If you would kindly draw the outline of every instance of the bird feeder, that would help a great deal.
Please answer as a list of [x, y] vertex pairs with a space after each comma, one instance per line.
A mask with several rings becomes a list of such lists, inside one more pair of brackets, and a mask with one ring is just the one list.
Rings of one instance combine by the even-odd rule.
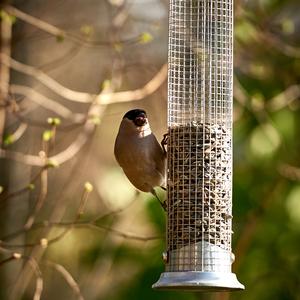
[[166, 270], [152, 287], [156, 289], [175, 289], [207, 291], [240, 290], [245, 288], [238, 281], [235, 274], [230, 271], [234, 256], [231, 251], [232, 219], [232, 109], [233, 59], [233, 0], [170, 0], [169, 25], [169, 41], [168, 58], [169, 62], [168, 81], [168, 144], [167, 199], [167, 250], [164, 256]]

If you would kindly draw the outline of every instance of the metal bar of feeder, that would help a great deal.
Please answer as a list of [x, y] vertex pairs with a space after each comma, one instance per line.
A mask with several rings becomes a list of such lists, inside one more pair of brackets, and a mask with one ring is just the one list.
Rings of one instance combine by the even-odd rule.
[[168, 197], [167, 222], [167, 235], [166, 270], [152, 288], [163, 289], [231, 290], [245, 289], [231, 272], [232, 256], [231, 250], [232, 220], [232, 94], [233, 72], [233, 0], [170, 0], [169, 26], [168, 73], [168, 152], [167, 193]]

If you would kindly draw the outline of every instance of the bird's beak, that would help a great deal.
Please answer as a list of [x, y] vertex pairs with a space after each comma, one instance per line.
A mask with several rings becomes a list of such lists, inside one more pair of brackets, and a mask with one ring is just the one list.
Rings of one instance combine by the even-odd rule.
[[144, 126], [147, 122], [147, 118], [145, 114], [143, 113], [142, 113], [136, 117], [134, 121], [134, 123], [138, 126]]

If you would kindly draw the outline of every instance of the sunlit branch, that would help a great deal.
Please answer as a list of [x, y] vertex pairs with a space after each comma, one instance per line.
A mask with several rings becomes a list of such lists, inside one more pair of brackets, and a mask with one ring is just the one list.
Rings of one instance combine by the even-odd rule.
[[60, 273], [70, 287], [73, 291], [76, 296], [77, 296], [78, 300], [84, 300], [84, 299], [81, 293], [79, 286], [67, 269], [60, 264], [55, 263], [48, 261], [42, 261], [53, 268], [59, 273]]
[[32, 16], [10, 5], [5, 5], [5, 9], [9, 14], [14, 16], [23, 21], [51, 35], [52, 35], [61, 40], [66, 39], [73, 41], [73, 42], [86, 47], [108, 46], [112, 46], [115, 44], [131, 44], [138, 43], [141, 37], [141, 35], [125, 40], [113, 41], [114, 42], [108, 41], [93, 41], [82, 39], [81, 37], [61, 29], [38, 18]]
[[[99, 95], [91, 106], [88, 112], [88, 116], [101, 118], [102, 115], [105, 109], [105, 105], [120, 102], [140, 100], [156, 91], [163, 83], [167, 76], [167, 68], [165, 64], [158, 73], [142, 88], [132, 91], [113, 93], [109, 91], [104, 91]], [[49, 157], [48, 161], [56, 164], [57, 165], [61, 165], [76, 155], [85, 144], [89, 137], [93, 132], [96, 126], [92, 119], [88, 119], [84, 126], [83, 130], [71, 145], [61, 152], [53, 156]], [[25, 164], [36, 166], [44, 166], [44, 161], [40, 157], [32, 155], [9, 151], [0, 148], [0, 158], [12, 159]]]
[[78, 102], [86, 103], [90, 103], [96, 98], [97, 103], [105, 105], [113, 103], [125, 102], [143, 99], [143, 98], [156, 91], [162, 84], [166, 80], [167, 76], [167, 65], [165, 64], [145, 86], [139, 89], [127, 91], [111, 93], [101, 94], [99, 95], [75, 91], [68, 88], [60, 84], [49, 76], [43, 72], [31, 66], [26, 65], [4, 55], [0, 54], [1, 60], [5, 65], [10, 65], [13, 69], [31, 76], [38, 80], [50, 89], [62, 97], [68, 100]]
[[[5, 259], [0, 262], [0, 266], [1, 266], [6, 263], [18, 260], [23, 260], [27, 261], [30, 266], [35, 274], [36, 276], [36, 285], [34, 293], [33, 300], [40, 300], [43, 289], [43, 280], [41, 271], [37, 262], [33, 257], [22, 255], [24, 254], [14, 252], [6, 248], [0, 247], [0, 251], [6, 254], [9, 254], [10, 256], [9, 258]], [[10, 298], [11, 299], [15, 299], [17, 298], [18, 290], [15, 289], [12, 294]]]
[[[10, 73], [10, 68], [9, 64], [3, 64], [0, 60], [0, 118], [0, 147], [2, 144], [4, 131], [6, 114], [5, 109], [3, 105], [6, 101], [8, 96], [9, 91]], [[4, 18], [0, 18], [0, 53], [2, 53], [9, 57], [11, 54], [11, 49], [12, 27], [12, 23]]]
[[25, 74], [33, 77], [42, 83], [47, 87], [62, 97], [71, 101], [86, 103], [90, 103], [96, 95], [91, 94], [82, 92], [74, 91], [62, 85], [53, 79], [42, 71], [34, 67], [24, 64], [13, 59], [5, 55], [0, 54], [1, 62], [5, 65], [10, 65], [12, 69]]
[[266, 108], [270, 109], [272, 111], [276, 111], [281, 109], [292, 104], [294, 101], [299, 100], [300, 94], [300, 85], [295, 84], [297, 85], [292, 85], [268, 101], [266, 103]]
[[44, 168], [41, 173], [40, 176], [40, 192], [37, 200], [34, 207], [33, 211], [29, 217], [25, 225], [24, 224], [24, 228], [29, 229], [33, 224], [38, 213], [42, 207], [45, 201], [47, 195], [48, 187], [48, 169], [46, 168]]
[[278, 171], [280, 174], [282, 176], [290, 180], [295, 181], [300, 181], [300, 168], [298, 167], [293, 166], [289, 164], [283, 163], [278, 166]]
[[48, 110], [53, 112], [63, 118], [72, 120], [72, 121], [76, 122], [80, 122], [85, 118], [84, 114], [74, 113], [63, 105], [49, 98], [34, 90], [33, 88], [21, 85], [12, 84], [11, 86], [10, 84], [10, 91], [15, 94], [20, 94], [24, 96], [26, 96], [27, 99], [32, 101], [36, 103], [42, 107]]
[[164, 83], [167, 77], [167, 66], [166, 64], [161, 67], [161, 68], [151, 80], [143, 87], [142, 88], [130, 91], [127, 91], [111, 93], [100, 95], [95, 99], [98, 103], [107, 105], [108, 104], [124, 102], [140, 100], [153, 93]]
[[20, 139], [26, 131], [27, 127], [28, 129], [28, 124], [21, 122], [23, 123], [20, 123], [18, 127], [13, 133], [9, 134], [9, 144], [14, 143]]
[[[49, 227], [66, 228], [61, 233], [54, 237], [47, 240], [47, 246], [55, 243], [61, 240], [66, 234], [70, 232], [71, 229], [78, 228], [86, 228], [95, 230], [100, 231], [106, 231], [118, 236], [128, 239], [133, 240], [145, 242], [155, 240], [161, 239], [164, 237], [155, 235], [156, 236], [143, 236], [137, 235], [133, 233], [124, 232], [120, 230], [107, 226], [100, 224], [96, 224], [92, 222], [86, 221], [79, 221], [75, 222], [55, 222], [37, 223], [32, 226], [31, 230], [35, 230], [41, 228]], [[3, 241], [0, 243], [3, 247], [10, 248], [29, 248], [41, 245], [41, 240], [29, 243], [19, 244], [8, 243]], [[23, 230], [18, 231], [18, 235], [19, 234], [29, 231], [21, 229]]]
[[296, 58], [300, 58], [300, 48], [295, 47], [286, 43], [285, 41], [280, 40], [280, 38], [269, 31], [267, 33], [264, 29], [264, 31], [260, 32], [260, 35], [263, 40], [274, 47], [278, 49], [277, 50], [288, 56]]
[[271, 189], [267, 190], [259, 206], [255, 211], [251, 211], [248, 215], [245, 220], [246, 224], [243, 228], [243, 230], [240, 234], [240, 237], [234, 249], [234, 253], [237, 258], [233, 266], [233, 271], [236, 273], [242, 263], [242, 258], [244, 258], [250, 246], [254, 236], [260, 224], [261, 220], [268, 208], [273, 202], [275, 195], [280, 195], [284, 186], [284, 183], [282, 179], [280, 179], [271, 186]]
[[20, 189], [9, 194], [5, 194], [1, 197], [0, 198], [0, 202], [4, 202], [11, 198], [13, 198], [21, 194], [34, 188], [35, 187], [31, 186], [33, 184], [38, 180], [42, 172], [45, 168], [41, 168], [37, 173], [35, 176], [33, 176], [29, 183], [25, 186]]

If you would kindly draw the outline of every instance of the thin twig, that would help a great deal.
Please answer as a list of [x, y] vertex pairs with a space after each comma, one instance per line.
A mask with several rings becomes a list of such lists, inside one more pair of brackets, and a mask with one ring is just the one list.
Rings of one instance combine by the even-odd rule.
[[[96, 230], [112, 232], [114, 234], [124, 238], [129, 239], [146, 242], [148, 241], [160, 239], [163, 237], [161, 236], [141, 236], [131, 233], [121, 231], [104, 225], [98, 224], [91, 222], [77, 221], [75, 224], [73, 220], [72, 222], [58, 222], [36, 223], [29, 229], [33, 230], [50, 227], [65, 227], [64, 231], [53, 238], [47, 240], [47, 246], [53, 244], [57, 242], [74, 228], [88, 228]], [[11, 239], [23, 233], [29, 231], [22, 229], [10, 235], [2, 238], [0, 245], [1, 245], [7, 248], [30, 248], [41, 244], [41, 240], [35, 242], [23, 244], [15, 244], [4, 242], [3, 240]]]
[[[43, 289], [43, 280], [41, 271], [38, 264], [34, 258], [30, 256], [26, 256], [20, 253], [17, 253], [5, 248], [1, 247], [0, 246], [0, 251], [6, 253], [10, 254], [10, 257], [1, 261], [0, 266], [4, 265], [6, 263], [22, 259], [23, 260], [28, 261], [29, 264], [34, 272], [36, 276], [36, 285], [34, 293], [33, 300], [40, 300]], [[13, 291], [11, 299], [15, 299], [16, 297], [16, 292], [18, 291]]]
[[290, 180], [295, 181], [300, 181], [300, 168], [295, 166], [289, 165], [291, 164], [281, 163], [278, 167], [277, 169], [280, 175]]
[[53, 112], [57, 115], [63, 118], [73, 120], [71, 121], [78, 122], [82, 122], [83, 119], [84, 121], [85, 115], [83, 114], [75, 113], [70, 110], [63, 105], [45, 96], [33, 89], [33, 88], [21, 85], [13, 84], [10, 85], [10, 90], [12, 93], [22, 95], [26, 97], [27, 99], [36, 103], [42, 107], [48, 110]]
[[35, 176], [34, 175], [30, 181], [30, 183], [18, 190], [6, 195], [5, 194], [1, 197], [0, 198], [0, 202], [4, 202], [11, 198], [18, 196], [23, 193], [30, 190], [31, 188], [30, 184], [32, 184], [36, 182], [40, 176], [43, 170], [48, 167], [44, 167], [40, 169]]
[[9, 139], [8, 144], [11, 144], [17, 142], [23, 135], [26, 131], [28, 127], [28, 124], [21, 122], [17, 128], [13, 133], [9, 134]]
[[99, 95], [81, 92], [72, 90], [62, 85], [40, 70], [36, 68], [22, 63], [0, 53], [1, 62], [6, 65], [10, 65], [14, 70], [21, 72], [25, 74], [33, 77], [38, 80], [50, 89], [62, 97], [68, 100], [77, 102], [86, 103], [91, 103], [96, 99], [97, 103], [105, 105], [115, 103], [132, 101], [136, 100], [140, 100], [151, 94], [157, 90], [167, 78], [167, 66], [165, 63], [161, 68], [149, 82], [143, 87], [139, 89], [127, 91], [110, 93], [100, 93]]
[[[0, 112], [0, 146], [2, 145], [5, 123], [5, 118], [6, 116], [4, 104], [8, 96], [9, 91], [10, 73], [10, 64], [5, 64], [0, 61], [0, 105], [1, 103]], [[0, 18], [0, 52], [9, 57], [10, 57], [11, 53], [11, 48], [12, 26], [12, 22], [4, 18]]]
[[300, 96], [300, 85], [296, 84], [297, 85], [292, 85], [287, 88], [283, 91], [278, 94], [268, 101], [266, 103], [266, 108], [267, 108], [274, 112], [279, 110], [287, 106], [290, 106], [294, 101], [299, 100]]
[[13, 256], [10, 257], [1, 261], [0, 262], [0, 267], [7, 263], [15, 260], [15, 257]]
[[40, 176], [40, 192], [37, 200], [32, 213], [31, 214], [28, 218], [28, 219], [26, 223], [24, 226], [24, 228], [29, 229], [33, 224], [37, 215], [43, 206], [44, 203], [47, 195], [48, 187], [48, 169], [46, 168], [44, 168], [41, 173]]
[[[132, 91], [113, 93], [109, 91], [103, 92], [99, 95], [91, 106], [88, 112], [88, 116], [95, 116], [100, 117], [105, 110], [105, 106], [109, 104], [127, 101], [139, 100], [155, 92], [162, 84], [165, 80], [167, 75], [167, 68], [165, 64], [158, 73], [142, 88]], [[48, 162], [53, 162], [57, 165], [60, 165], [66, 162], [75, 156], [85, 144], [89, 137], [94, 131], [96, 125], [92, 120], [88, 119], [84, 126], [83, 130], [71, 145], [61, 152], [48, 158]], [[34, 166], [45, 166], [45, 161], [38, 156], [0, 149], [0, 157], [15, 160], [22, 163]]]
[[73, 291], [76, 296], [77, 296], [78, 300], [84, 300], [84, 299], [80, 290], [79, 286], [67, 269], [60, 264], [55, 263], [48, 261], [44, 261], [46, 264], [54, 268], [56, 271], [60, 273], [70, 287]]
[[33, 77], [42, 83], [47, 87], [62, 97], [71, 101], [86, 103], [91, 103], [96, 95], [91, 94], [82, 92], [75, 91], [65, 87], [53, 79], [42, 71], [34, 67], [24, 64], [13, 59], [6, 55], [0, 53], [1, 62], [5, 65], [10, 65], [12, 69], [25, 74]]
[[267, 210], [267, 209], [274, 199], [275, 195], [280, 195], [280, 190], [284, 187], [284, 183], [282, 179], [278, 179], [270, 188], [266, 193], [264, 198], [262, 196], [263, 202], [262, 200], [260, 206], [254, 211], [249, 213], [246, 219], [246, 225], [240, 234], [240, 237], [235, 247], [234, 252], [237, 259], [233, 265], [233, 269], [236, 273], [242, 262], [242, 258], [244, 258], [250, 246], [256, 231], [264, 214]]
[[92, 41], [83, 39], [79, 36], [61, 29], [49, 23], [37, 18], [30, 15], [10, 5], [5, 5], [5, 9], [8, 13], [29, 24], [54, 36], [59, 39], [63, 39], [66, 38], [82, 46], [89, 47], [108, 46], [112, 46], [116, 44], [126, 45], [127, 44], [134, 44], [139, 42], [141, 35], [131, 38], [125, 40], [121, 40], [112, 42], [108, 41]]

